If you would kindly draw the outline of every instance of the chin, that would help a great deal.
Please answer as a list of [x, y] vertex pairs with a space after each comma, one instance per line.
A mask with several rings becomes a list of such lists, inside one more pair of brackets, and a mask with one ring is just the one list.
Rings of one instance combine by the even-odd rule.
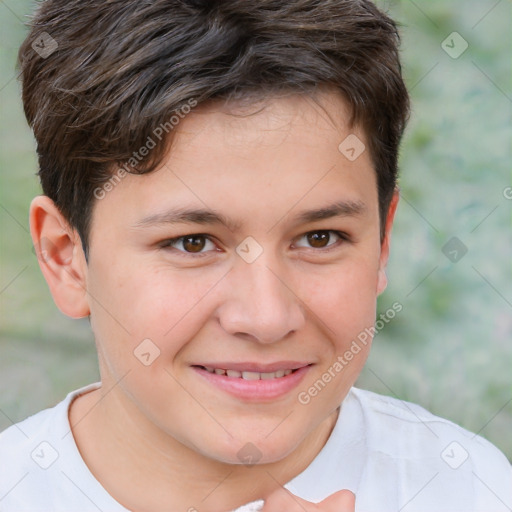
[[223, 448], [217, 445], [215, 450], [210, 450], [209, 453], [210, 458], [223, 463], [235, 465], [244, 465], [248, 467], [279, 462], [295, 450], [299, 444], [299, 440], [295, 443], [290, 442], [289, 437], [287, 443], [283, 442], [282, 438], [276, 436], [276, 439], [270, 440], [264, 436], [253, 441], [241, 441], [228, 438], [227, 443]]

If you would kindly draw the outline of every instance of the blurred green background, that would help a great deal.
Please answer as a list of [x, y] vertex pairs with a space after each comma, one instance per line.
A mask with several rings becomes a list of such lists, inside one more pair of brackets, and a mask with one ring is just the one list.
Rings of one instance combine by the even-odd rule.
[[[511, 152], [512, 89], [511, 84], [511, 3], [507, 0], [426, 0], [377, 2], [402, 24], [404, 74], [412, 97], [413, 111], [401, 153], [401, 200], [396, 217], [388, 276], [390, 284], [379, 300], [379, 312], [384, 312], [397, 300], [404, 308], [375, 338], [372, 354], [357, 386], [415, 402], [491, 440], [512, 460], [512, 294], [511, 279], [512, 243], [511, 217], [512, 205]], [[0, 339], [0, 430], [62, 399], [68, 391], [98, 380], [97, 362], [88, 320], [68, 320], [54, 305], [33, 252], [28, 229], [28, 210], [31, 198], [40, 193], [36, 172], [35, 143], [23, 116], [19, 85], [14, 67], [18, 48], [26, 33], [23, 23], [33, 4], [27, 0], [0, 0], [0, 112], [1, 120], [0, 157], [0, 296], [1, 316]]]

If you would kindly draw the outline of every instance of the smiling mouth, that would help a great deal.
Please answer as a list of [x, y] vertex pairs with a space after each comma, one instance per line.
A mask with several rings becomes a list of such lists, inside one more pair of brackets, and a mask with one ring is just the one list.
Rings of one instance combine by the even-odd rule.
[[282, 378], [296, 372], [299, 368], [293, 369], [278, 370], [274, 372], [264, 372], [244, 371], [216, 368], [198, 365], [197, 368], [200, 368], [214, 374], [224, 376], [235, 379], [254, 380], [266, 380]]
[[291, 361], [278, 361], [268, 364], [252, 362], [231, 362], [223, 361], [209, 362], [202, 365], [192, 365], [192, 368], [208, 385], [227, 393], [242, 401], [259, 403], [270, 402], [287, 396], [304, 378], [314, 364], [305, 362]]

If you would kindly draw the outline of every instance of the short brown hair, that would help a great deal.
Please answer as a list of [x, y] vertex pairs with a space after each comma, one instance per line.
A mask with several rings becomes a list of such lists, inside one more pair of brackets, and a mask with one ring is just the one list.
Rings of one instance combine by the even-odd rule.
[[[130, 160], [134, 150], [143, 146], [154, 129], [164, 123], [192, 98], [199, 104], [208, 100], [266, 96], [286, 92], [312, 93], [320, 86], [333, 86], [343, 94], [352, 111], [351, 124], [356, 123], [363, 128], [377, 175], [381, 232], [382, 237], [388, 207], [396, 184], [399, 143], [409, 115], [409, 98], [402, 78], [398, 47], [400, 41], [396, 23], [368, 0], [108, 0], [44, 0], [30, 22], [30, 32], [19, 50], [24, 109], [27, 119], [35, 134], [39, 163], [39, 175], [44, 193], [52, 199], [71, 226], [77, 229], [87, 257], [89, 228], [95, 189], [112, 177], [115, 168]], [[171, 138], [171, 131], [163, 144], [156, 145], [145, 159], [132, 168], [133, 172], [151, 172], [162, 161]], [[49, 55], [39, 55], [34, 46], [37, 39], [46, 38], [56, 49]]]

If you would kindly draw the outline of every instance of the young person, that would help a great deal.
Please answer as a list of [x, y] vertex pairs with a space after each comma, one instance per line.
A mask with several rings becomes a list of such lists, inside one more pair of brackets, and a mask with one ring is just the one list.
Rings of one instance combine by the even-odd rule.
[[43, 273], [59, 310], [72, 318], [89, 317], [97, 348], [102, 381], [72, 392], [59, 404], [7, 429], [0, 437], [0, 511], [30, 510], [177, 511], [220, 512], [234, 510], [295, 511], [503, 511], [512, 509], [512, 471], [506, 458], [487, 441], [415, 405], [353, 388], [370, 350], [377, 298], [385, 288], [391, 229], [398, 200], [396, 185], [398, 147], [408, 116], [408, 96], [401, 75], [396, 24], [367, 0], [220, 2], [193, 0], [47, 0], [41, 3], [19, 53], [25, 112], [36, 137], [43, 193], [30, 204], [31, 233]]

